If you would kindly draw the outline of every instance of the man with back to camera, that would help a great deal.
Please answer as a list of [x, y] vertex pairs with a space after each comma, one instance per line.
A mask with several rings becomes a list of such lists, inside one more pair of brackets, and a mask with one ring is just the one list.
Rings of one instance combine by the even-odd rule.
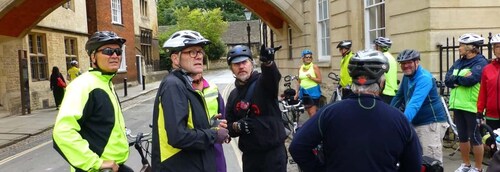
[[441, 101], [437, 89], [436, 83], [432, 75], [419, 64], [420, 58], [420, 53], [415, 50], [408, 49], [403, 51], [398, 55], [397, 60], [400, 64], [402, 70], [404, 74], [400, 87], [396, 95], [391, 102], [391, 106], [398, 108], [405, 106], [404, 113], [415, 129], [421, 143], [424, 155], [443, 162], [442, 139], [449, 125], [446, 120], [447, 118], [443, 103]]
[[53, 129], [53, 143], [56, 150], [71, 166], [71, 171], [97, 171], [105, 169], [111, 169], [115, 172], [118, 171], [122, 172], [133, 171], [133, 170], [124, 165], [129, 156], [129, 147], [125, 131], [125, 125], [121, 107], [115, 92], [112, 79], [120, 67], [123, 50], [121, 49], [126, 41], [125, 39], [110, 31], [101, 31], [93, 34], [86, 43], [85, 48], [90, 58], [92, 68], [74, 80], [66, 88], [66, 97], [63, 101], [55, 123]]
[[152, 151], [151, 162], [153, 171], [170, 172], [216, 172], [216, 155], [214, 144], [222, 143], [229, 138], [225, 120], [222, 120], [219, 124], [210, 122], [209, 113], [207, 109], [205, 100], [201, 91], [193, 88], [193, 76], [203, 73], [203, 59], [205, 56], [204, 46], [211, 42], [204, 38], [200, 33], [190, 30], [182, 30], [173, 33], [163, 46], [170, 55], [173, 64], [176, 68], [165, 77], [160, 84], [155, 100], [153, 114], [152, 145]]
[[[422, 159], [422, 154], [417, 134], [402, 112], [390, 106], [382, 101], [379, 96], [385, 82], [384, 73], [389, 69], [388, 60], [381, 52], [373, 50], [360, 51], [351, 58], [348, 67], [353, 82], [352, 89], [353, 93], [339, 102], [327, 105], [318, 111], [316, 115], [309, 119], [296, 134], [289, 148], [290, 154], [304, 172], [330, 171], [393, 171], [416, 172], [420, 171]], [[312, 150], [322, 143], [324, 164], [315, 156]]]
[[262, 73], [255, 71], [253, 67], [254, 63], [250, 49], [246, 46], [242, 45], [238, 45], [229, 50], [227, 60], [229, 66], [236, 79], [235, 84], [236, 88], [232, 90], [227, 100], [226, 112], [229, 132], [231, 137], [239, 137], [238, 146], [242, 152], [243, 172], [286, 172], [287, 160], [287, 155], [284, 143], [286, 138], [283, 121], [281, 117], [281, 112], [278, 105], [278, 97], [279, 83], [281, 75], [274, 61], [274, 57], [275, 51], [282, 47], [272, 48], [266, 48], [262, 45], [260, 52], [261, 69]]

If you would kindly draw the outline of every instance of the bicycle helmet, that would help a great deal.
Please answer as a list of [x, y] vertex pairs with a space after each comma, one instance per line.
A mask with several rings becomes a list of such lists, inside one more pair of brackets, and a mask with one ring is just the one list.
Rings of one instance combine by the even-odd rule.
[[111, 31], [98, 31], [93, 34], [87, 42], [85, 46], [85, 48], [89, 56], [102, 46], [108, 44], [116, 44], [122, 47], [123, 45], [126, 41], [127, 40], [121, 37], [120, 37], [115, 33]]
[[381, 76], [389, 70], [388, 60], [381, 52], [371, 49], [366, 50], [358, 51], [355, 56], [350, 59], [348, 67], [349, 73], [352, 78], [354, 83], [358, 85], [368, 85], [373, 83], [377, 83]]
[[343, 48], [350, 49], [352, 45], [352, 41], [350, 40], [344, 40], [340, 42], [339, 43], [337, 46], [337, 48]]
[[197, 45], [204, 46], [210, 44], [210, 40], [206, 39], [198, 32], [190, 30], [182, 30], [176, 32], [172, 34], [168, 40], [163, 44], [163, 48], [167, 49], [167, 53], [170, 53], [180, 51], [185, 48], [191, 46]]
[[479, 35], [472, 33], [466, 33], [459, 37], [458, 42], [459, 40], [459, 43], [467, 44], [468, 45], [472, 45], [478, 47], [483, 44], [484, 40], [484, 38]]
[[306, 49], [302, 51], [301, 56], [302, 57], [303, 57], [308, 54], [312, 54], [311, 55], [313, 54], [311, 50], [307, 49]]
[[413, 61], [416, 60], [420, 60], [420, 53], [418, 51], [410, 49], [406, 49], [401, 52], [400, 53], [397, 58], [397, 61], [400, 62], [408, 61], [413, 60]]
[[500, 43], [500, 33], [495, 35], [492, 37], [492, 38], [490, 43], [493, 44], [495, 44]]
[[248, 59], [253, 60], [251, 52], [248, 46], [242, 45], [237, 45], [228, 51], [227, 61], [228, 65], [231, 65], [231, 63], [238, 63]]
[[383, 48], [390, 48], [392, 44], [392, 41], [390, 39], [383, 37], [380, 37], [376, 38], [373, 42], [374, 44]]
[[73, 60], [69, 63], [74, 66], [78, 65], [78, 62], [75, 60]]

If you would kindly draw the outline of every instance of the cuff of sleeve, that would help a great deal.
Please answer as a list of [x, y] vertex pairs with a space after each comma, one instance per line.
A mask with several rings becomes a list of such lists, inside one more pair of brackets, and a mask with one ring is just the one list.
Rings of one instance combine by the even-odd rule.
[[101, 167], [103, 163], [103, 160], [99, 158], [98, 158], [96, 163], [93, 165], [93, 169], [99, 170]]

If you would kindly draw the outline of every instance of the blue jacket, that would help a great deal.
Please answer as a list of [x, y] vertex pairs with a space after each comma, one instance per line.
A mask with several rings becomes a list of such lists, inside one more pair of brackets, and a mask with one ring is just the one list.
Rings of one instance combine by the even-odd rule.
[[[483, 69], [488, 63], [486, 59], [483, 55], [479, 54], [474, 57], [470, 59], [462, 58], [458, 59], [447, 72], [445, 78], [445, 85], [450, 88], [452, 88], [450, 95], [450, 99], [449, 104], [450, 109], [457, 110], [455, 109], [466, 111], [473, 113], [477, 113], [477, 100], [479, 92], [481, 77]], [[467, 76], [469, 72], [472, 75]]]
[[[351, 95], [345, 99], [336, 103], [328, 105], [321, 109], [300, 128], [290, 144], [289, 151], [294, 160], [305, 172], [332, 171], [379, 171], [392, 172], [396, 171], [415, 172], [419, 172], [421, 167], [421, 160], [422, 154], [418, 137], [411, 125], [400, 111], [388, 105], [375, 96], [371, 95]], [[317, 146], [321, 142], [323, 143], [324, 153], [326, 162], [322, 165], [311, 150]], [[395, 163], [400, 162], [399, 168]]]
[[390, 105], [397, 108], [405, 106], [404, 113], [410, 122], [415, 126], [425, 125], [436, 122], [445, 122], [447, 119], [445, 110], [437, 91], [437, 89], [435, 81], [430, 73], [419, 65], [413, 76], [403, 76], [403, 78], [398, 91], [392, 101]]

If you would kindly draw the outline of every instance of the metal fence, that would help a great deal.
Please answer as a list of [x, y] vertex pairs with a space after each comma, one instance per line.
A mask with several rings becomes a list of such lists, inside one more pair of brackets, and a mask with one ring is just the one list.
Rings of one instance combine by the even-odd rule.
[[[437, 45], [437, 46], [439, 50], [439, 80], [443, 82], [447, 71], [459, 57], [458, 48], [459, 48], [459, 44], [455, 37], [452, 37], [450, 43], [450, 38], [446, 38], [446, 44], [444, 45]], [[485, 43], [480, 47], [480, 53], [484, 55], [486, 58], [491, 59], [493, 54], [492, 49], [491, 41], [492, 37], [491, 31], [488, 35], [487, 40], [485, 39]], [[449, 88], [444, 88], [440, 89], [440, 94], [443, 95], [449, 92]]]

